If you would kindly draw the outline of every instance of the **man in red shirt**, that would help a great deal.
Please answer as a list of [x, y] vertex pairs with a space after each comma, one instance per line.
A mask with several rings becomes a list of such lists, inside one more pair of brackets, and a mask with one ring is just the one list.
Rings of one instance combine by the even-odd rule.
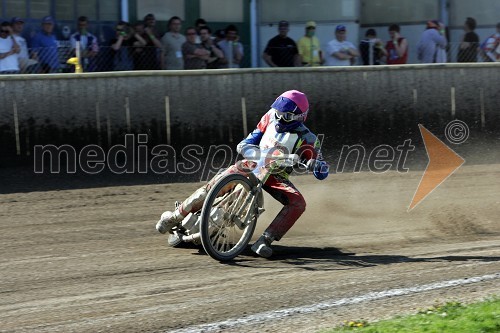
[[386, 43], [386, 62], [388, 65], [401, 64], [406, 64], [408, 56], [408, 43], [406, 38], [400, 36], [400, 28], [398, 24], [394, 24], [389, 27], [389, 33], [392, 39]]

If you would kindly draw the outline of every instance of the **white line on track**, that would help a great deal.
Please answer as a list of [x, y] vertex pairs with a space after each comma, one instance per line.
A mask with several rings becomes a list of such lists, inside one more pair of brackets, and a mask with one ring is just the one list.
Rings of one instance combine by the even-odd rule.
[[500, 278], [500, 273], [496, 273], [477, 277], [465, 278], [439, 282], [412, 287], [387, 290], [376, 292], [372, 292], [359, 296], [348, 298], [344, 298], [337, 300], [331, 300], [315, 304], [279, 310], [260, 313], [213, 323], [198, 325], [172, 331], [168, 332], [179, 333], [204, 332], [216, 331], [224, 329], [232, 329], [240, 326], [258, 324], [268, 321], [275, 320], [297, 314], [306, 314], [341, 306], [345, 306], [365, 302], [396, 296], [400, 296], [418, 293], [433, 290], [464, 285], [492, 280]]

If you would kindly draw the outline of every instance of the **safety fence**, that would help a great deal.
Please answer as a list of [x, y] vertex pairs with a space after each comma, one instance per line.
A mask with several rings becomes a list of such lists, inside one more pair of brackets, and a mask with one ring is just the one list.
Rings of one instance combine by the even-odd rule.
[[[101, 46], [96, 53], [83, 50], [81, 54], [81, 60], [84, 72], [98, 72], [144, 70], [179, 69], [184, 68], [169, 68], [165, 61], [165, 54], [162, 49], [155, 47], [132, 46], [125, 44], [119, 47]], [[38, 49], [38, 60], [30, 59], [19, 59], [21, 74], [54, 73], [74, 73], [74, 66], [68, 64], [67, 60], [75, 55], [69, 43], [60, 42], [56, 53], [46, 49]], [[479, 45], [473, 45], [469, 50], [463, 50], [459, 43], [449, 43], [445, 49], [437, 48], [441, 54], [441, 62], [453, 63], [459, 60], [469, 62], [491, 62], [479, 48]], [[288, 47], [274, 47], [267, 49], [267, 53], [273, 56], [273, 62], [280, 67], [311, 66], [310, 62], [315, 60], [310, 60], [316, 53], [312, 51], [309, 56], [298, 57], [296, 49]], [[224, 59], [210, 57], [209, 59], [198, 62], [199, 67], [191, 69], [215, 69], [226, 68], [230, 66]], [[385, 64], [386, 59], [377, 47], [370, 47], [364, 49], [360, 48], [362, 52], [373, 52], [371, 59], [379, 59], [379, 64]], [[351, 65], [363, 65], [363, 55], [353, 58]], [[417, 47], [411, 45], [408, 52], [417, 52]], [[49, 56], [58, 54], [55, 61]], [[243, 45], [244, 50], [249, 50], [249, 45]], [[327, 55], [323, 50], [323, 60]], [[319, 67], [318, 63], [312, 64]]]
[[71, 145], [76, 148], [94, 144], [107, 148], [124, 143], [124, 134], [147, 135], [147, 145], [167, 144], [179, 149], [191, 144], [207, 146], [227, 143], [232, 147], [251, 131], [276, 97], [284, 91], [294, 88], [306, 92], [311, 102], [308, 125], [318, 133], [325, 135], [324, 146], [335, 148], [360, 143], [376, 146], [382, 144], [400, 145], [407, 139], [420, 140], [418, 123], [441, 133], [450, 120], [459, 119], [468, 124], [471, 131], [494, 139], [499, 136], [498, 88], [500, 84], [499, 64], [445, 64], [421, 65], [295, 68], [182, 71], [149, 71], [40, 75], [5, 75], [0, 81], [0, 154], [4, 159], [30, 157], [34, 145]]

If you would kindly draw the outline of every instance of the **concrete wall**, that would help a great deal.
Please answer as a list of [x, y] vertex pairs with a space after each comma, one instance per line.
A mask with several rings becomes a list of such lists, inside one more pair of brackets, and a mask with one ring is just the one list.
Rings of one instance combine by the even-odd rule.
[[[246, 99], [248, 130], [252, 129], [277, 95], [288, 89], [298, 89], [307, 93], [311, 102], [311, 110], [307, 125], [316, 132], [326, 134], [326, 146], [361, 143], [371, 145], [401, 143], [407, 138], [419, 138], [418, 123], [442, 133], [446, 123], [455, 117], [467, 122], [473, 131], [497, 138], [500, 131], [500, 113], [498, 102], [500, 88], [500, 64], [478, 64], [419, 65], [336, 68], [256, 69], [168, 72], [97, 73], [54, 75], [2, 76], [0, 82], [0, 152], [2, 160], [23, 158], [28, 161], [34, 144], [69, 144], [79, 147], [92, 143], [105, 147], [122, 142], [126, 132], [149, 134], [148, 143], [154, 145], [167, 142], [165, 95], [170, 98], [171, 144], [178, 148], [191, 143], [204, 145], [229, 143], [235, 146], [244, 135], [241, 97]], [[456, 98], [452, 104], [452, 89]]]

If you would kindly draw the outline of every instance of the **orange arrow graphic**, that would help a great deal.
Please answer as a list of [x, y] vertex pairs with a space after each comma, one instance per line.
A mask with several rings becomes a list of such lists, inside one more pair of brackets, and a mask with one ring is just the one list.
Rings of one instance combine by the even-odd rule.
[[428, 164], [410, 205], [408, 211], [412, 210], [416, 206], [441, 184], [465, 162], [465, 160], [457, 154], [423, 126], [419, 124], [419, 128], [421, 133], [429, 160]]

